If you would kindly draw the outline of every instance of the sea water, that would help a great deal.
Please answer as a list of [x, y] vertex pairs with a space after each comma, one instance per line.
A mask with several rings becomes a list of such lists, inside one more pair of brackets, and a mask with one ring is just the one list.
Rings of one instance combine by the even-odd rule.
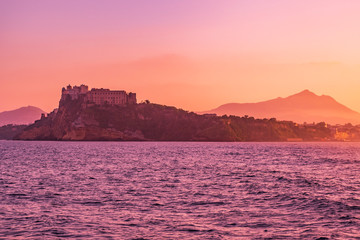
[[55, 239], [64, 238], [87, 239], [318, 239], [360, 239], [360, 143], [213, 143], [191, 142], [40, 142], [0, 141], [0, 239]]

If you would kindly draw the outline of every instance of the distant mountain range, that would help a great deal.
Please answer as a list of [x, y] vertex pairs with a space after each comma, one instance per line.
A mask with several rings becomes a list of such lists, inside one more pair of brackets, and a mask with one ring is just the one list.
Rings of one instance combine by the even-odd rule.
[[319, 96], [307, 90], [301, 92], [285, 98], [278, 98], [266, 101], [255, 103], [230, 103], [222, 105], [215, 109], [209, 111], [201, 112], [201, 114], [208, 113], [214, 113], [221, 116], [225, 114], [229, 115], [242, 116], [246, 115], [258, 118], [275, 118], [279, 120], [288, 120], [301, 123], [325, 122], [331, 124], [344, 124], [349, 123], [356, 124], [360, 124], [360, 114], [339, 103], [331, 97], [325, 95]]
[[36, 120], [37, 120], [41, 118], [41, 114], [45, 112], [39, 108], [32, 106], [28, 106], [26, 107], [22, 107], [14, 110], [8, 111], [0, 112], [0, 126], [11, 124], [17, 125], [24, 124], [28, 124], [32, 123]]

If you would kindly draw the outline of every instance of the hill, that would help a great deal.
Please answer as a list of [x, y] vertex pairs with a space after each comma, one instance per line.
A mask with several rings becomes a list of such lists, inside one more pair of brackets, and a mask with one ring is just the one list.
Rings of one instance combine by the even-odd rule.
[[11, 140], [16, 136], [22, 132], [27, 126], [28, 125], [16, 125], [8, 124], [10, 125], [5, 125], [0, 127], [0, 140]]
[[275, 141], [302, 140], [328, 140], [332, 134], [325, 124], [321, 124], [310, 126], [300, 126], [290, 121], [277, 121], [273, 119], [257, 119], [245, 117], [225, 116], [219, 117], [211, 115], [200, 115], [172, 107], [148, 103], [119, 106], [115, 105], [98, 105], [85, 103], [83, 99], [71, 100], [69, 97], [66, 101], [62, 101], [58, 109], [45, 117], [24, 129], [16, 138], [22, 140], [79, 140], [96, 141], [100, 140], [125, 141], [133, 140], [142, 141]]
[[39, 119], [41, 118], [41, 114], [45, 112], [39, 108], [32, 106], [28, 106], [26, 107], [22, 107], [14, 110], [8, 111], [0, 112], [0, 126], [8, 125], [9, 124], [18, 125], [34, 123], [34, 121]]
[[331, 97], [323, 95], [319, 96], [307, 90], [301, 92], [285, 98], [280, 97], [272, 100], [255, 103], [230, 103], [222, 105], [218, 108], [202, 113], [214, 113], [220, 116], [226, 114], [231, 115], [242, 116], [246, 115], [255, 117], [256, 118], [275, 118], [281, 120], [287, 120], [299, 123], [325, 122], [331, 124], [343, 124], [347, 123], [358, 124], [360, 123], [360, 114], [339, 103]]

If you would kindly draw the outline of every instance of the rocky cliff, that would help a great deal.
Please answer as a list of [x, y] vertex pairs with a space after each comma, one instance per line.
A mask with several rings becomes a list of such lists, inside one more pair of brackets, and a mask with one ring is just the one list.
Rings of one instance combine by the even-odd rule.
[[204, 115], [200, 115], [172, 107], [153, 104], [140, 104], [123, 106], [99, 105], [86, 105], [82, 99], [74, 100], [67, 99], [61, 103], [57, 111], [52, 113], [24, 129], [16, 138], [22, 140], [84, 140], [93, 141], [97, 140], [122, 141], [138, 140], [143, 141], [149, 140], [154, 141], [286, 141], [290, 139], [305, 140], [322, 140], [330, 138], [330, 132], [325, 125], [317, 125], [310, 127], [299, 126], [293, 122], [285, 121], [277, 121], [273, 119], [257, 119], [245, 117]]

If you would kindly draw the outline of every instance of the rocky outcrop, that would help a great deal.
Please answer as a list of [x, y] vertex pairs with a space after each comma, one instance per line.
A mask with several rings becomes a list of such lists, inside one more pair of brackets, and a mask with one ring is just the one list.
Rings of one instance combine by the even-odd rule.
[[148, 103], [123, 106], [100, 105], [86, 104], [82, 98], [75, 100], [67, 99], [61, 103], [58, 109], [44, 118], [27, 127], [15, 138], [23, 140], [51, 140], [96, 141], [100, 140], [107, 141], [190, 141], [285, 141], [289, 139], [306, 140], [326, 140], [330, 138], [330, 131], [323, 125], [315, 125], [311, 127], [300, 127], [295, 123], [287, 121], [277, 121], [273, 119], [256, 119], [247, 117], [200, 115], [172, 107]]
[[27, 126], [28, 125], [19, 125], [7, 124], [9, 125], [1, 126], [0, 129], [0, 140], [11, 140], [17, 135], [21, 133]]

